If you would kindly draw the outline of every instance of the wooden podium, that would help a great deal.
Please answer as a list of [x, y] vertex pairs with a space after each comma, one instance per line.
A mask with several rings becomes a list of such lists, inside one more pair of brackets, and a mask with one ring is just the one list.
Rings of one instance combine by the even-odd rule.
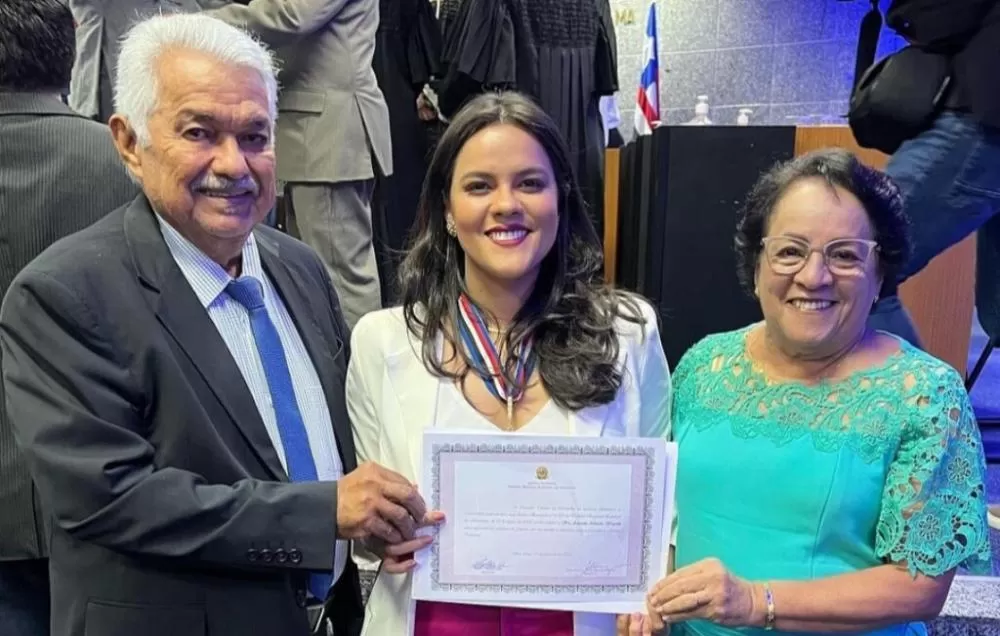
[[604, 182], [604, 201], [603, 205], [604, 227], [603, 243], [604, 247], [604, 277], [607, 284], [616, 281], [619, 217], [620, 163], [620, 150], [616, 148], [606, 149], [605, 159]]
[[[900, 287], [901, 300], [909, 312], [927, 351], [953, 366], [962, 376], [966, 377], [974, 302], [975, 266], [975, 239], [974, 234], [937, 257], [919, 274]], [[606, 153], [604, 216], [605, 281], [615, 282], [618, 248], [629, 249], [629, 246], [619, 246], [619, 216], [620, 150], [610, 149]], [[878, 168], [885, 167], [887, 157], [880, 152], [859, 148], [848, 126], [798, 127], [795, 137], [795, 155], [826, 147], [840, 147], [853, 151], [864, 161]]]

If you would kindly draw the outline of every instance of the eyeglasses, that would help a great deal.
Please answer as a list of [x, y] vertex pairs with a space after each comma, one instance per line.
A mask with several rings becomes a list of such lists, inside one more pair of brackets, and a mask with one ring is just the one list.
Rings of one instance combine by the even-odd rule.
[[877, 241], [862, 239], [835, 239], [818, 248], [814, 248], [806, 241], [797, 237], [783, 236], [775, 236], [762, 239], [761, 243], [772, 271], [780, 275], [795, 275], [803, 269], [814, 251], [823, 255], [824, 263], [831, 273], [837, 275], [857, 275], [863, 272], [872, 254], [879, 249]]

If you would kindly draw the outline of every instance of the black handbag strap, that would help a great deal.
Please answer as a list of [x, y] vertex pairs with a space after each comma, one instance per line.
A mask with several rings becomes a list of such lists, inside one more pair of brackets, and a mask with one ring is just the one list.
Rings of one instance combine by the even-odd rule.
[[866, 70], [871, 67], [875, 60], [879, 38], [883, 20], [879, 7], [878, 0], [870, 0], [871, 8], [861, 21], [857, 50], [853, 88], [857, 88]]

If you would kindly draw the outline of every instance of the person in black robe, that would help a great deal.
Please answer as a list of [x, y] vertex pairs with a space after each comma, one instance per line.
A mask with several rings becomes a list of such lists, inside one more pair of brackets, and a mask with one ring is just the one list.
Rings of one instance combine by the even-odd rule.
[[394, 304], [396, 270], [415, 218], [417, 205], [430, 152], [429, 124], [418, 117], [417, 98], [423, 88], [439, 70], [441, 55], [441, 37], [433, 6], [428, 0], [380, 0], [380, 18], [373, 64], [377, 79], [389, 109], [394, 171], [392, 175], [380, 178], [376, 186], [373, 219], [384, 307]]
[[[609, 0], [462, 0], [455, 16], [446, 15], [443, 65], [447, 72], [437, 88], [441, 113], [448, 119], [471, 97], [485, 90], [513, 89], [532, 96], [554, 120], [561, 131], [574, 159], [577, 176], [596, 227], [603, 233], [603, 178], [604, 134], [599, 105], [600, 96], [613, 94], [618, 88], [616, 44]], [[442, 7], [443, 12], [455, 5], [452, 1]]]

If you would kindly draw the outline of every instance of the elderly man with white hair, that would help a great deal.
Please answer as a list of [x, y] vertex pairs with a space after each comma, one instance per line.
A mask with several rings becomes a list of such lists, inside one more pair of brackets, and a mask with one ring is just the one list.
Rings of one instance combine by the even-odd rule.
[[9, 416], [51, 522], [52, 636], [305, 636], [311, 633], [357, 636], [362, 618], [358, 573], [348, 558], [350, 540], [373, 538], [420, 547], [413, 530], [429, 518], [422, 499], [406, 478], [371, 463], [357, 467], [343, 390], [350, 343], [336, 296], [322, 262], [308, 246], [259, 223], [273, 206], [275, 195], [274, 127], [277, 89], [271, 55], [244, 32], [206, 15], [155, 17], [136, 25], [123, 42], [116, 84], [116, 113], [109, 122], [118, 152], [144, 194], [92, 226], [53, 245], [17, 276], [0, 311], [0, 340]]

